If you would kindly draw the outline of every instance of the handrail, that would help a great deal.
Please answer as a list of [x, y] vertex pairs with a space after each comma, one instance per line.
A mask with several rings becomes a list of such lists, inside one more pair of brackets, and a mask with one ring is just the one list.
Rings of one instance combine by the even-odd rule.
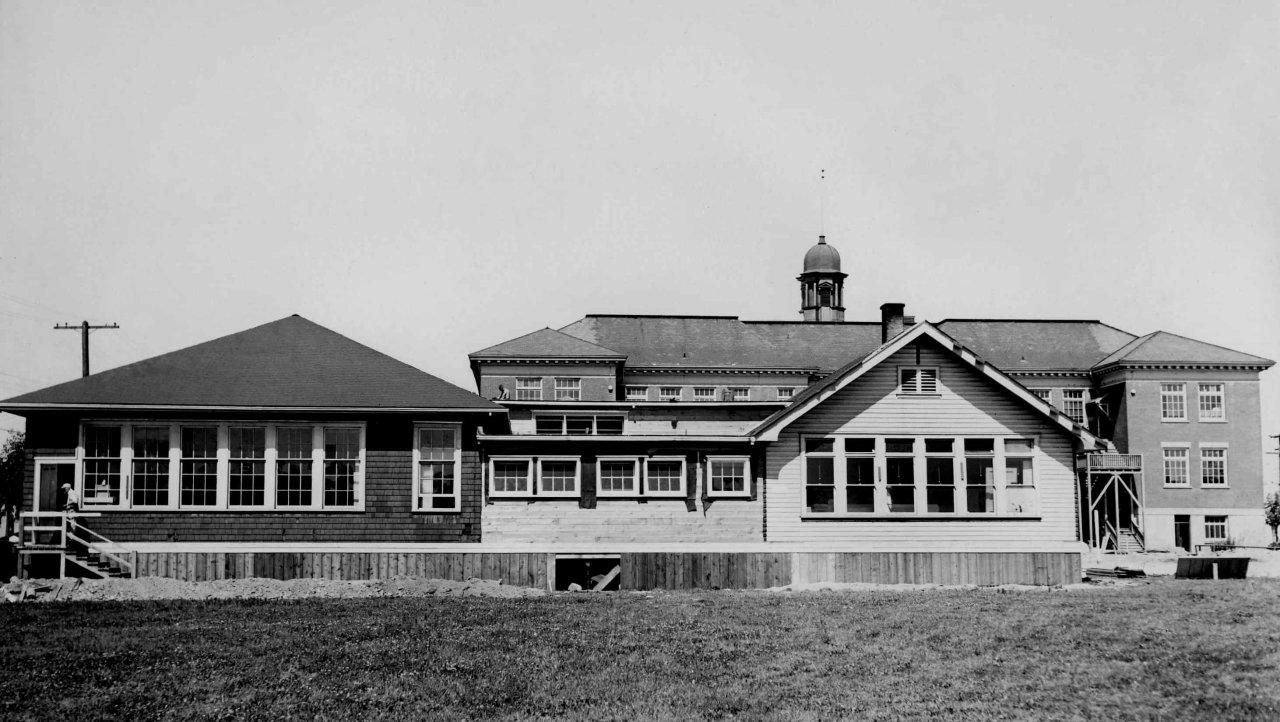
[[76, 541], [84, 545], [89, 551], [98, 555], [109, 559], [118, 563], [122, 569], [126, 569], [132, 576], [132, 564], [124, 559], [101, 548], [100, 546], [96, 547], [91, 543], [68, 532], [68, 538]]
[[[103, 543], [118, 547], [113, 541], [74, 520], [69, 518], [68, 523], [71, 527], [78, 531], [86, 532], [90, 536], [98, 540]], [[126, 569], [133, 577], [133, 565], [121, 557], [106, 551], [99, 546], [97, 553], [110, 559], [119, 562], [122, 569]], [[68, 532], [67, 535], [71, 538], [76, 540], [88, 547], [93, 547], [92, 543], [86, 540], [80, 538]]]

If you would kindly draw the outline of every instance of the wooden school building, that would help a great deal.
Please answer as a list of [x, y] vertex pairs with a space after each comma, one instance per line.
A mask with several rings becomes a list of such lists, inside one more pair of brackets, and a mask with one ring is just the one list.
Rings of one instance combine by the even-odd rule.
[[[558, 330], [543, 329], [470, 354], [478, 394], [470, 393], [297, 316], [2, 402], [0, 409], [27, 417], [28, 468], [21, 552], [29, 575], [160, 575], [197, 580], [248, 576], [366, 578], [404, 574], [459, 579], [482, 577], [547, 588], [747, 588], [823, 582], [1060, 584], [1079, 580], [1081, 549], [1202, 543], [1252, 533], [1261, 490], [1256, 378], [1272, 362], [1164, 333], [1139, 337], [1095, 321], [913, 321], [899, 304], [884, 304], [876, 322], [846, 322], [839, 253], [822, 239], [806, 253], [801, 275], [801, 322], [750, 322], [735, 317], [592, 315]], [[81, 499], [77, 514], [62, 513], [64, 483]]]

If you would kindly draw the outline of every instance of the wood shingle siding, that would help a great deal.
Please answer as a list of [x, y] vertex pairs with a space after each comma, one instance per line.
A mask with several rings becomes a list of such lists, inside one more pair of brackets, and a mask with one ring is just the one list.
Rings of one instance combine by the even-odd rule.
[[[903, 349], [787, 427], [767, 449], [767, 524], [769, 542], [865, 543], [871, 551], [875, 546], [920, 547], [922, 551], [942, 549], [957, 544], [976, 550], [1016, 549], [1074, 541], [1077, 537], [1073, 438], [1044, 416], [930, 341]], [[919, 516], [828, 519], [804, 519], [803, 456], [800, 451], [802, 437], [831, 435], [926, 437], [1016, 437], [1037, 439], [1035, 453], [1037, 513], [1027, 518], [1005, 518]], [[935, 367], [939, 370], [937, 396], [898, 395], [897, 369], [901, 366]]]

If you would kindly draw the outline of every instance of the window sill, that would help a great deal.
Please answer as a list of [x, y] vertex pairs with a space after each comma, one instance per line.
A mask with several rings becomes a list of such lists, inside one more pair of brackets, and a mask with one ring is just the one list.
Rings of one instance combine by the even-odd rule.
[[1229, 485], [1223, 484], [1220, 485], [1216, 484], [1203, 484], [1202, 482], [1201, 488], [1204, 489], [1216, 490], [1225, 489], [1230, 489]]
[[1161, 488], [1168, 489], [1192, 489], [1191, 485], [1189, 484], [1164, 484]]
[[994, 521], [998, 522], [1019, 521], [1039, 521], [1043, 519], [1040, 515], [1011, 515], [977, 514], [962, 515], [954, 514], [938, 514], [926, 515], [902, 514], [801, 514], [801, 520], [818, 522], [829, 521], [857, 521], [920, 522], [973, 522]]
[[1187, 423], [1190, 421], [1186, 418], [1180, 419], [1168, 419], [1162, 418], [1160, 423]]
[[1202, 418], [1198, 419], [1199, 423], [1227, 423], [1228, 420], [1221, 418]]
[[411, 513], [416, 515], [439, 514], [459, 514], [463, 511], [460, 509], [416, 509], [411, 511]]

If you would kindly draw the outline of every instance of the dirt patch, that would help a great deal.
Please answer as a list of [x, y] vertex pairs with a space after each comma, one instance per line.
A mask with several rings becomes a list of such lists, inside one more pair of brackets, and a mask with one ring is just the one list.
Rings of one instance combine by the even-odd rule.
[[505, 585], [499, 581], [474, 578], [462, 581], [402, 577], [350, 581], [315, 579], [276, 580], [263, 578], [231, 579], [200, 582], [189, 582], [163, 577], [91, 580], [72, 579], [58, 580], [29, 580], [24, 583], [29, 591], [25, 601], [113, 601], [167, 599], [277, 599], [444, 596], [475, 596], [511, 598], [545, 595], [545, 590]]

